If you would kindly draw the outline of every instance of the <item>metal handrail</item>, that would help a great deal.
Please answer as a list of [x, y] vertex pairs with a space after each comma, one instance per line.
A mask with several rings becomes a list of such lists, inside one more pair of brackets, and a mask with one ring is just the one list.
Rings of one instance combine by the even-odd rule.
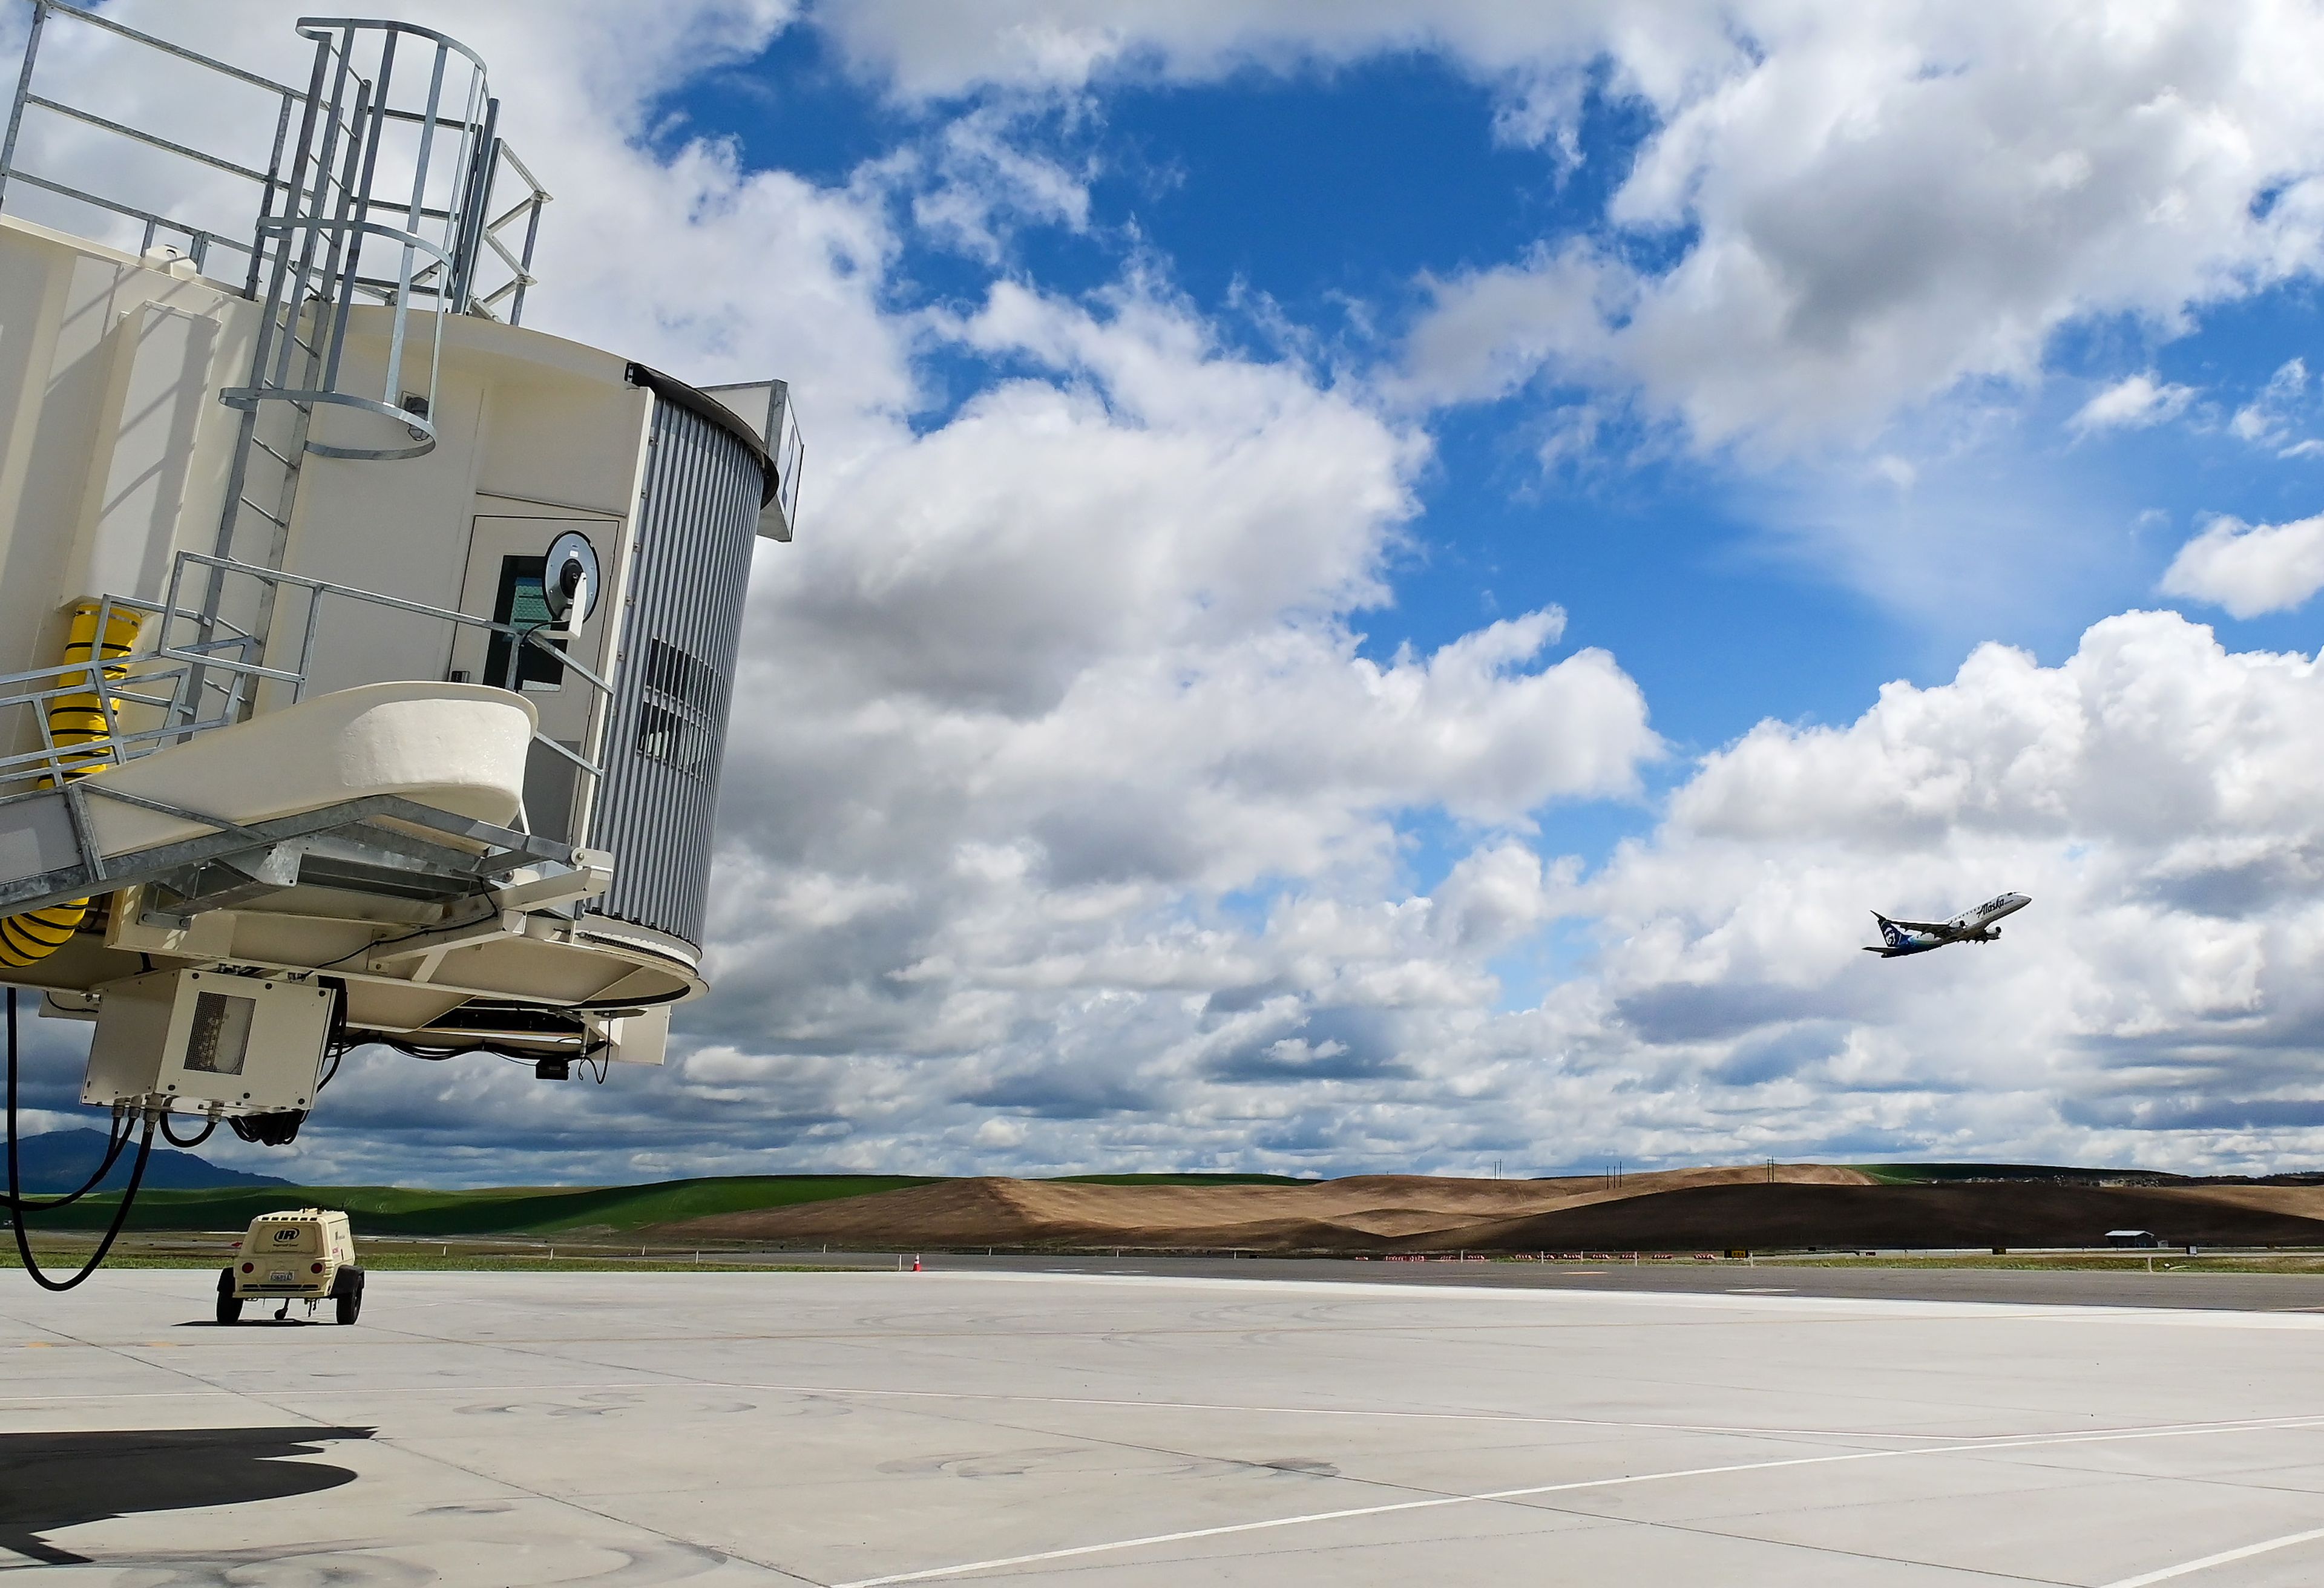
[[[84, 777], [100, 762], [116, 766], [248, 718], [263, 685], [286, 687], [292, 705], [304, 698], [316, 663], [324, 601], [346, 599], [510, 639], [509, 686], [512, 688], [525, 648], [536, 649], [610, 702], [613, 683], [550, 642], [538, 627], [503, 623], [427, 603], [211, 555], [182, 550], [175, 559], [166, 597], [159, 603], [110, 596], [98, 604], [96, 633], [105, 634], [115, 610], [143, 614], [152, 642], [131, 653], [0, 675], [0, 725], [13, 709], [32, 712], [37, 748], [0, 754], [0, 804]], [[278, 639], [297, 635], [295, 652], [278, 662], [269, 658], [272, 646], [217, 616], [180, 602], [189, 578], [204, 588], [216, 577], [244, 577], [306, 593], [309, 605], [300, 625], [278, 624]], [[58, 745], [49, 728], [49, 707], [67, 697], [94, 697], [104, 724], [104, 734], [78, 744]], [[593, 780], [603, 777], [603, 766], [536, 729], [531, 740]], [[194, 625], [196, 638], [174, 639], [171, 628]]]
[[[613, 686], [583, 664], [540, 638], [539, 628], [497, 622], [459, 611], [226, 558], [182, 550], [179, 554], [171, 586], [171, 603], [174, 603], [184, 567], [198, 566], [259, 578], [272, 584], [307, 590], [318, 596], [339, 596], [392, 609], [498, 633], [535, 647], [582, 678], [600, 693], [610, 697]], [[301, 641], [298, 667], [280, 676], [303, 678], [317, 630], [319, 605], [311, 606]]]
[[[273, 672], [250, 660], [251, 637], [236, 632], [194, 646], [143, 651], [0, 676], [0, 713], [20, 707], [32, 712], [37, 748], [0, 756], [0, 786], [30, 780], [51, 788], [85, 776], [100, 763], [115, 766], [196, 734], [242, 720], [248, 691], [244, 680]], [[49, 723], [51, 706], [70, 697], [85, 711], [92, 699], [104, 730], [96, 737], [68, 745], [58, 745]], [[97, 604], [96, 634], [108, 634], [116, 610], [161, 616], [165, 609], [152, 603], [109, 596]], [[137, 707], [153, 715], [149, 725], [131, 727], [123, 721], [124, 707]], [[205, 700], [213, 694], [222, 697], [215, 713], [209, 713]]]
[[[255, 299], [270, 250], [286, 246], [281, 221], [295, 185], [283, 170], [294, 111], [310, 102], [310, 91], [217, 60], [66, 0], [29, 0], [33, 14], [5, 134], [0, 134], [0, 209], [5, 209], [8, 189], [17, 183], [143, 225], [142, 250], [163, 235], [182, 238], [197, 270], [205, 269], [212, 246], [224, 246], [250, 261], [241, 295]], [[270, 167], [263, 171], [71, 104], [64, 97], [34, 92], [34, 73], [46, 25], [52, 16], [68, 18], [279, 97]], [[56, 172], [30, 170], [17, 160], [27, 110], [55, 115], [245, 181], [259, 190], [250, 241], [98, 191]], [[486, 218], [469, 218], [467, 263], [480, 263], [487, 247], [508, 277], [488, 285], [473, 281], [473, 271], [421, 270], [408, 284], [396, 278], [356, 278], [348, 286], [368, 300], [388, 304], [425, 297], [486, 319], [520, 322], [526, 291], [537, 282], [531, 261], [541, 208], [550, 198], [526, 165], [497, 134], [494, 106], [481, 116], [436, 113], [432, 125], [465, 143], [473, 138], [486, 152], [480, 180], [463, 198], [478, 208], [488, 207], [504, 169], [524, 195]], [[483, 68], [474, 52], [432, 30], [398, 23], [395, 30], [440, 43]], [[424, 124], [428, 115], [398, 106], [375, 106], [378, 118], [401, 124]], [[303, 36], [323, 42], [312, 29], [374, 25], [335, 19], [305, 18], [300, 24]], [[340, 173], [327, 169], [318, 173], [318, 200], [346, 188]], [[385, 202], [418, 220], [451, 218], [441, 209]], [[522, 220], [523, 245], [512, 250], [502, 235]]]

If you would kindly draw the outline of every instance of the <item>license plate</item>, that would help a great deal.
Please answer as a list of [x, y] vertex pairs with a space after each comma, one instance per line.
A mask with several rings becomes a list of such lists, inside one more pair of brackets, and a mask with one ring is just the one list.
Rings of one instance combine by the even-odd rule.
[[290, 1284], [296, 1282], [296, 1275], [294, 1270], [276, 1270], [270, 1273], [269, 1279], [271, 1283], [279, 1285]]

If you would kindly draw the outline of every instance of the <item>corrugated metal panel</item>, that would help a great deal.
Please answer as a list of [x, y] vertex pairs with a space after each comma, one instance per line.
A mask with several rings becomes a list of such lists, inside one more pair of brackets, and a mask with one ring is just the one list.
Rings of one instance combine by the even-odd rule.
[[663, 932], [699, 946], [706, 912], [713, 821], [748, 577], [764, 482], [761, 459], [726, 430], [657, 395], [628, 615], [604, 757], [604, 778], [589, 842], [614, 854], [614, 881], [593, 911]]

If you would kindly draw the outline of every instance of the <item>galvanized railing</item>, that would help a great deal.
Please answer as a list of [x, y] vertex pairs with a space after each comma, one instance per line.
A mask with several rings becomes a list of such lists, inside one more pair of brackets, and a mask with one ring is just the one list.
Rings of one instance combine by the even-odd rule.
[[[297, 131], [315, 103], [315, 93], [198, 53], [66, 0], [32, 0], [28, 39], [0, 149], [0, 209], [21, 210], [6, 200], [9, 188], [17, 183], [124, 220], [138, 230], [140, 252], [167, 242], [208, 275], [214, 249], [243, 256], [242, 295], [258, 298], [270, 259], [286, 245], [281, 222], [291, 212], [300, 187], [285, 172]], [[449, 202], [428, 202], [423, 195], [402, 206], [410, 232], [426, 221], [455, 226], [451, 263], [431, 258], [391, 275], [353, 275], [350, 289], [383, 304], [429, 297], [448, 309], [519, 323], [530, 286], [541, 209], [550, 197], [496, 132], [496, 101], [456, 116], [384, 104], [384, 83], [378, 102], [365, 107], [374, 119], [436, 130], [482, 145], [486, 156]], [[261, 125], [271, 111], [273, 126], [271, 153], [263, 168], [96, 112], [63, 88], [42, 92], [37, 71], [47, 28], [57, 18], [86, 25], [162, 56], [210, 72], [237, 90], [257, 90], [252, 119]], [[152, 152], [193, 169], [232, 176], [252, 191], [245, 220], [210, 222], [132, 201], [121, 195], [118, 155], [132, 147]], [[71, 169], [38, 169], [25, 152], [29, 111], [39, 120], [90, 129], [106, 137]], [[368, 191], [348, 196], [344, 173], [330, 170], [307, 200], [320, 208], [371, 202]], [[346, 103], [324, 106], [346, 127], [354, 120]], [[333, 19], [318, 24], [324, 31], [365, 25]], [[488, 275], [475, 270], [488, 254], [499, 263]], [[399, 32], [441, 39], [425, 30], [397, 24]]]
[[[0, 676], [0, 745], [19, 744], [28, 736], [33, 746], [0, 754], [0, 798], [23, 791], [19, 784], [51, 789], [106, 764], [117, 764], [242, 718], [256, 673], [248, 659], [258, 647], [250, 636], [233, 632], [169, 651], [155, 650]], [[151, 603], [108, 596], [97, 605], [97, 633], [110, 633], [118, 614], [135, 613], [144, 619], [158, 617], [165, 609]], [[100, 716], [102, 732], [60, 743], [51, 725], [59, 714], [93, 710]], [[23, 733], [23, 713], [30, 713], [32, 732]]]
[[[286, 706], [304, 699], [324, 642], [326, 603], [344, 602], [397, 612], [509, 640], [505, 678], [484, 681], [515, 689], [525, 650], [536, 649], [605, 700], [613, 685], [554, 642], [565, 635], [207, 554], [180, 552], [164, 600], [157, 604], [109, 596], [97, 605], [97, 634], [109, 633], [115, 614], [139, 614], [141, 635], [151, 641], [131, 653], [0, 676], [0, 747], [32, 743], [0, 754], [0, 805], [85, 775], [98, 764], [121, 764], [247, 718], [260, 705]], [[305, 613], [275, 611], [272, 636], [255, 635], [185, 602], [191, 586], [208, 587], [214, 579], [249, 580], [305, 597]], [[60, 743], [49, 725], [59, 707], [85, 708], [93, 696], [104, 729], [97, 737]], [[595, 782], [603, 770], [599, 762], [536, 731], [533, 741]], [[284, 657], [271, 654], [288, 641], [292, 648]], [[278, 692], [270, 702], [260, 698], [270, 685]]]

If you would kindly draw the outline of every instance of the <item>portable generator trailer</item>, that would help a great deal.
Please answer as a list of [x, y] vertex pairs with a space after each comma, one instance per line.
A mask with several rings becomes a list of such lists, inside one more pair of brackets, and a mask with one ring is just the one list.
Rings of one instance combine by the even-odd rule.
[[374, 1041], [430, 1059], [494, 1051], [560, 1079], [576, 1065], [660, 1064], [673, 1003], [697, 994], [711, 833], [749, 566], [758, 540], [791, 538], [803, 450], [784, 382], [698, 389], [632, 358], [522, 326], [547, 193], [506, 143], [483, 60], [445, 34], [392, 21], [304, 19], [313, 60], [305, 83], [278, 82], [59, 0], [29, 0], [31, 28], [0, 162], [0, 982], [37, 992], [42, 1014], [97, 1022], [82, 1102], [115, 1113], [112, 1161], [138, 1128], [190, 1146], [224, 1122], [248, 1140], [290, 1140], [350, 1048]]
[[251, 1222], [235, 1260], [222, 1270], [218, 1279], [216, 1318], [220, 1326], [236, 1323], [247, 1300], [279, 1299], [278, 1319], [284, 1319], [293, 1300], [305, 1300], [310, 1316], [324, 1299], [334, 1301], [336, 1323], [348, 1326], [357, 1322], [363, 1304], [366, 1273], [357, 1265], [349, 1219], [345, 1212], [309, 1207], [260, 1215]]

